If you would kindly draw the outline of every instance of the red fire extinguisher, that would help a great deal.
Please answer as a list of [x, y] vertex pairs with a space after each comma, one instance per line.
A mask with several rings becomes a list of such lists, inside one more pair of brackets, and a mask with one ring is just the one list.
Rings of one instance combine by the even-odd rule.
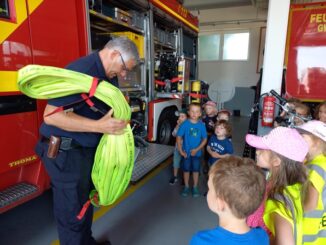
[[261, 125], [264, 126], [273, 127], [274, 115], [275, 108], [275, 104], [274, 102], [276, 101], [275, 97], [271, 96], [265, 96], [263, 99], [262, 117]]

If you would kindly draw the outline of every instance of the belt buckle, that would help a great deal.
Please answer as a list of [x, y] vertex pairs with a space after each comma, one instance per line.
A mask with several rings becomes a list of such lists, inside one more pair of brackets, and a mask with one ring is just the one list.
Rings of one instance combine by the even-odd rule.
[[60, 148], [62, 150], [69, 150], [71, 149], [72, 139], [73, 138], [61, 137], [61, 141]]

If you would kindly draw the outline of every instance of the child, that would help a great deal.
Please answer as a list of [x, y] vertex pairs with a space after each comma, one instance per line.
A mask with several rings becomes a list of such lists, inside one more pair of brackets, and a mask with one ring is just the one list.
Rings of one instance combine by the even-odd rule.
[[[177, 144], [176, 142], [173, 158], [173, 175], [169, 181], [170, 185], [174, 185], [178, 180], [178, 171], [180, 167], [181, 156], [178, 150]], [[177, 112], [178, 120], [177, 119], [177, 124], [172, 133], [172, 134], [175, 138], [177, 136], [177, 132], [180, 126], [187, 118], [187, 113], [186, 109], [182, 109], [182, 110]]]
[[[301, 102], [296, 102], [295, 104], [294, 102], [295, 110], [296, 114], [302, 117], [307, 118], [310, 116], [310, 108], [305, 104]], [[295, 125], [298, 126], [303, 124], [304, 122], [301, 118], [295, 117], [294, 120]]]
[[207, 201], [209, 209], [218, 215], [219, 219], [219, 227], [209, 230], [199, 232], [194, 235], [190, 243], [192, 245], [202, 245], [225, 244], [234, 245], [238, 244], [251, 245], [269, 245], [268, 236], [264, 230], [260, 228], [250, 228], [246, 223], [246, 217], [257, 209], [263, 198], [265, 187], [265, 178], [263, 173], [259, 167], [250, 159], [231, 156], [220, 160], [218, 163], [213, 165], [209, 172]]
[[315, 117], [316, 119], [323, 122], [324, 123], [326, 123], [326, 101], [321, 102], [316, 108], [315, 115]]
[[219, 111], [218, 110], [217, 117], [217, 121], [222, 120], [229, 121], [230, 116], [230, 112], [228, 110], [224, 109], [223, 109]]
[[193, 197], [199, 197], [198, 182], [199, 174], [201, 157], [203, 148], [207, 142], [207, 133], [205, 128], [205, 124], [200, 120], [201, 114], [201, 108], [199, 104], [192, 103], [189, 107], [188, 114], [189, 118], [181, 124], [179, 129], [177, 133], [177, 141], [178, 149], [180, 154], [183, 158], [183, 170], [184, 182], [185, 186], [181, 194], [184, 197], [188, 196], [190, 191], [189, 186], [189, 172], [192, 171], [193, 179], [193, 187], [192, 191]]
[[205, 114], [203, 118], [203, 122], [205, 123], [206, 129], [208, 136], [212, 135], [214, 131], [214, 126], [216, 122], [217, 108], [216, 109], [217, 104], [213, 101], [208, 101], [204, 104], [204, 108]]
[[[287, 112], [284, 110], [282, 110], [279, 115], [275, 117], [273, 124], [274, 127], [283, 126], [285, 126], [285, 128], [288, 124], [288, 112]], [[298, 99], [293, 97], [288, 99], [287, 100], [287, 109], [292, 112], [294, 112], [295, 107], [294, 103], [300, 103], [302, 102]]]
[[307, 188], [304, 197], [304, 211], [305, 211], [303, 223], [303, 244], [314, 244], [319, 245], [326, 244], [326, 195], [326, 178], [325, 180], [326, 172], [326, 124], [318, 120], [314, 121], [310, 121], [302, 125], [297, 129], [301, 132], [303, 137], [306, 141], [308, 143], [309, 149], [307, 157], [307, 166], [309, 170]]
[[[299, 99], [293, 97], [288, 99], [287, 100], [287, 106], [289, 110], [289, 112], [296, 113], [305, 117], [304, 115], [308, 115], [310, 111], [309, 107], [308, 107], [299, 100]], [[282, 111], [279, 116], [276, 117], [274, 121], [274, 127], [283, 126], [288, 126], [288, 120], [289, 116], [288, 112], [284, 111]], [[295, 123], [301, 124], [304, 122], [299, 118], [295, 117], [294, 119]]]
[[[300, 99], [292, 97], [288, 99], [287, 98], [287, 103], [289, 110], [295, 110], [295, 104], [300, 103], [302, 103]], [[282, 111], [280, 115], [282, 117], [286, 117], [287, 112], [286, 111]]]
[[306, 169], [302, 163], [307, 155], [308, 149], [308, 145], [299, 133], [294, 129], [279, 126], [273, 129], [270, 133], [263, 137], [249, 134], [246, 137], [246, 142], [251, 146], [257, 148], [256, 152], [257, 164], [258, 166], [269, 170], [268, 182], [267, 199], [264, 206], [263, 220], [272, 235], [271, 240], [271, 244], [302, 245], [302, 231], [303, 209], [301, 199], [302, 184], [306, 181]]
[[210, 166], [212, 166], [218, 159], [227, 157], [228, 156], [233, 153], [233, 146], [231, 141], [229, 138], [231, 134], [231, 128], [230, 124], [226, 121], [225, 120], [221, 120], [216, 123], [214, 132], [215, 134], [211, 136], [207, 145], [206, 149], [210, 156], [208, 160], [209, 167]]
[[[207, 133], [208, 135], [208, 141], [210, 137], [214, 132], [214, 126], [217, 120], [217, 103], [213, 101], [208, 101], [203, 105], [205, 114], [202, 119], [205, 124]], [[204, 150], [203, 173], [207, 176], [208, 171], [208, 167], [207, 163], [210, 155], [209, 154], [206, 150]]]

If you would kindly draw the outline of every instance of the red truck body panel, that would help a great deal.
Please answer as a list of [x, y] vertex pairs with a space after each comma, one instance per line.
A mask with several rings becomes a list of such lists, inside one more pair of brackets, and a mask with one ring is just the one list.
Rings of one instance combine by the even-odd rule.
[[38, 128], [42, 122], [44, 108], [46, 101], [30, 99], [20, 93], [16, 84], [17, 70], [28, 64], [36, 64], [63, 67], [80, 56], [86, 55], [89, 51], [88, 45], [86, 5], [83, 0], [68, 1], [64, 0], [19, 0], [15, 1], [8, 1], [10, 9], [10, 18], [0, 18], [0, 29], [7, 31], [0, 36], [0, 103], [4, 106], [0, 107], [0, 133], [1, 137], [0, 144], [1, 153], [0, 168], [0, 191], [12, 185], [23, 182], [38, 187], [36, 192], [0, 209], [1, 213], [41, 194], [45, 189], [49, 188], [49, 179], [42, 164], [34, 151], [34, 147], [39, 137]]

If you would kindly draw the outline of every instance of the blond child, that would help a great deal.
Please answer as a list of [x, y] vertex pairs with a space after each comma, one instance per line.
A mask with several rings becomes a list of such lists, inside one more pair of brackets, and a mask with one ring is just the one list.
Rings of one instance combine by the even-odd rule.
[[[298, 116], [295, 116], [293, 122], [295, 127], [303, 124], [306, 120], [310, 118], [310, 108], [299, 100], [294, 98], [292, 98], [288, 104], [291, 113], [295, 112], [294, 113]], [[274, 123], [274, 127], [283, 126], [287, 126], [288, 121], [288, 116], [286, 111], [282, 111], [280, 115], [275, 118]]]
[[260, 228], [250, 228], [246, 223], [246, 217], [257, 209], [263, 198], [265, 187], [265, 178], [263, 173], [259, 167], [250, 159], [231, 156], [219, 160], [219, 163], [213, 165], [209, 172], [207, 200], [208, 206], [211, 211], [218, 215], [219, 219], [219, 227], [209, 230], [199, 232], [192, 237], [190, 245], [211, 245], [215, 244], [234, 245], [238, 244], [247, 245], [269, 245], [268, 236], [264, 230]]
[[[291, 110], [295, 110], [295, 104], [298, 103], [302, 103], [301, 100], [293, 97], [288, 99], [287, 100], [287, 105], [290, 111]], [[280, 115], [281, 117], [285, 117], [287, 112], [286, 111], [282, 111]]]
[[[217, 103], [213, 101], [208, 101], [204, 104], [203, 109], [204, 107], [204, 114], [202, 119], [205, 124], [208, 137], [208, 140], [214, 132], [214, 128], [215, 124], [217, 121]], [[207, 163], [210, 155], [209, 154], [205, 149], [204, 151], [204, 158], [202, 163], [203, 167], [203, 172], [207, 177], [208, 169], [209, 167]], [[206, 145], [205, 148], [206, 150]]]
[[265, 169], [269, 170], [267, 186], [267, 199], [263, 205], [263, 222], [271, 233], [271, 244], [282, 245], [302, 245], [302, 236], [303, 210], [301, 197], [302, 187], [306, 180], [306, 171], [305, 167], [302, 163], [307, 155], [308, 149], [308, 145], [299, 133], [295, 129], [283, 127], [276, 127], [268, 134], [263, 137], [249, 134], [246, 137], [246, 142], [251, 146], [257, 148], [256, 153], [257, 165]]
[[[173, 175], [171, 178], [169, 182], [170, 185], [174, 185], [178, 180], [178, 172], [180, 167], [181, 157], [181, 156], [178, 150], [177, 144], [176, 142], [173, 158]], [[178, 117], [177, 124], [174, 129], [172, 133], [172, 136], [176, 137], [177, 136], [177, 132], [180, 126], [187, 118], [187, 110], [185, 109], [180, 110], [182, 111], [177, 111], [176, 114]]]
[[[287, 124], [288, 112], [284, 110], [282, 111], [281, 111], [280, 115], [275, 118], [274, 123], [274, 127], [283, 126], [287, 126]], [[301, 103], [300, 99], [298, 99], [293, 97], [288, 99], [287, 100], [287, 107], [290, 112], [295, 112], [295, 104], [297, 103]]]
[[[297, 115], [302, 117], [307, 118], [310, 116], [310, 108], [305, 104], [301, 102], [294, 102], [295, 109], [294, 107], [294, 109]], [[294, 121], [295, 126], [298, 126], [303, 124], [304, 122], [305, 121], [300, 118], [296, 117], [295, 116]]]
[[206, 130], [205, 125], [200, 119], [202, 114], [200, 105], [195, 103], [191, 103], [189, 107], [188, 114], [189, 118], [181, 124], [179, 129], [177, 133], [177, 141], [178, 149], [180, 154], [183, 158], [182, 170], [183, 170], [184, 183], [185, 185], [181, 195], [185, 197], [189, 195], [190, 191], [189, 184], [189, 180], [190, 172], [192, 172], [193, 180], [193, 186], [192, 193], [193, 197], [197, 197], [200, 195], [198, 187], [198, 183], [200, 167], [201, 163], [202, 150], [207, 142], [207, 134]]
[[326, 191], [326, 124], [320, 121], [314, 120], [316, 121], [310, 121], [302, 125], [297, 129], [301, 132], [303, 137], [306, 141], [308, 143], [309, 149], [307, 157], [307, 166], [309, 170], [307, 186], [304, 197], [304, 206], [303, 235], [303, 244], [307, 244], [322, 245], [326, 244]]
[[323, 122], [324, 123], [326, 123], [326, 101], [321, 102], [316, 108], [315, 115], [315, 117], [316, 119]]
[[209, 137], [214, 131], [214, 126], [216, 122], [217, 110], [216, 106], [217, 106], [216, 102], [212, 101], [207, 101], [204, 105], [204, 114], [203, 119], [202, 119], [205, 124], [207, 133]]

